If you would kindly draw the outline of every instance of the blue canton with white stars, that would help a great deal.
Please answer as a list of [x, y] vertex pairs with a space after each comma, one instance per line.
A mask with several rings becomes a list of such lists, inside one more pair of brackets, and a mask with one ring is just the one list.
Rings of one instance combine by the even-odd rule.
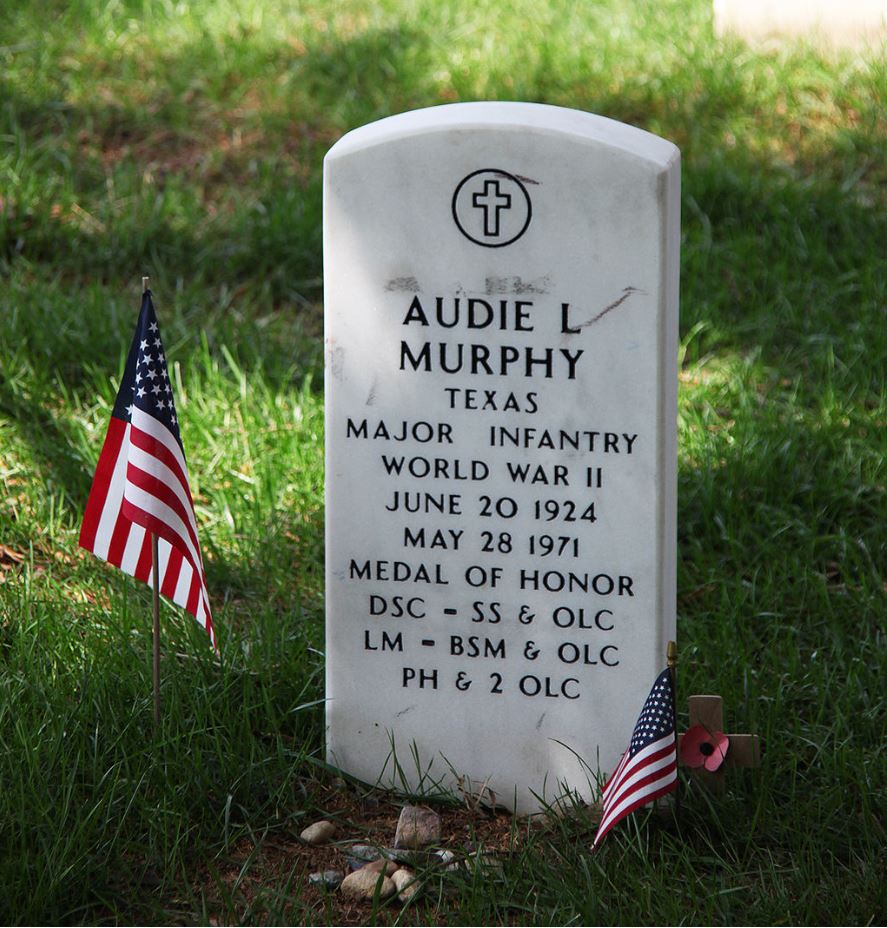
[[629, 756], [633, 756], [654, 742], [670, 734], [674, 734], [675, 729], [674, 708], [674, 694], [671, 681], [670, 671], [666, 669], [658, 677], [645, 703], [633, 733], [629, 747]]
[[[144, 293], [136, 332], [127, 361], [124, 378], [113, 415], [130, 422], [136, 406], [161, 422], [182, 447], [173, 395], [160, 333], [150, 293]], [[130, 390], [122, 389], [127, 384]]]

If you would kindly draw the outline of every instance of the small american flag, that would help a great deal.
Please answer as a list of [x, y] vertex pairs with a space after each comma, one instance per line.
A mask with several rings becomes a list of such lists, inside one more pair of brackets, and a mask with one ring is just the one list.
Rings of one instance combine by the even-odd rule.
[[150, 290], [143, 293], [140, 315], [89, 496], [79, 538], [80, 546], [147, 584], [153, 582], [152, 533], [158, 536], [160, 593], [193, 615], [208, 633], [215, 648], [216, 644], [186, 465], [168, 371]]
[[670, 671], [665, 669], [659, 676], [651, 689], [635, 727], [629, 746], [602, 791], [602, 817], [591, 849], [596, 848], [611, 828], [636, 809], [677, 788], [677, 762], [675, 738], [675, 703]]

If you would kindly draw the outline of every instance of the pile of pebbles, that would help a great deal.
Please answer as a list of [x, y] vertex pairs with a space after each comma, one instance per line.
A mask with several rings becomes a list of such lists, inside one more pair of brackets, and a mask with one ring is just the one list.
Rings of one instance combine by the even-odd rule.
[[[396, 895], [400, 902], [406, 903], [420, 890], [421, 880], [417, 870], [425, 872], [430, 868], [445, 870], [456, 869], [460, 864], [453, 852], [435, 847], [441, 841], [441, 820], [439, 814], [427, 807], [407, 805], [400, 814], [392, 847], [378, 847], [362, 844], [345, 844], [341, 846], [349, 871], [334, 869], [310, 873], [309, 883], [332, 892], [337, 891], [350, 900], [364, 901], [388, 899]], [[308, 845], [318, 846], [332, 843], [336, 833], [336, 825], [325, 819], [308, 826], [299, 837]]]

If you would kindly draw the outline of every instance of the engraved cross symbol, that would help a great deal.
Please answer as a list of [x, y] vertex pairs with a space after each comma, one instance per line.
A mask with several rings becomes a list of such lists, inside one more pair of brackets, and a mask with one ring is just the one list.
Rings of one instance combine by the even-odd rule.
[[501, 193], [498, 180], [487, 179], [484, 183], [483, 193], [478, 192], [473, 194], [472, 203], [474, 207], [484, 210], [484, 236], [499, 236], [500, 219], [499, 215], [500, 211], [510, 209], [512, 198], [510, 194]]

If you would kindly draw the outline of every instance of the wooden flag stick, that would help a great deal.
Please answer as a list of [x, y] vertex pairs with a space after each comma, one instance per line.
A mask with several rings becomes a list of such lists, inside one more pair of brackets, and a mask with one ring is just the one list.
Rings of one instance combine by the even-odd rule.
[[161, 717], [160, 684], [160, 593], [158, 539], [156, 534], [152, 532], [153, 582], [153, 685], [154, 707], [154, 720], [155, 728], [159, 728]]
[[[156, 534], [152, 532], [153, 590], [153, 684], [154, 721], [155, 729], [159, 728], [161, 716], [160, 681], [160, 592], [158, 538]], [[150, 276], [142, 276], [142, 283], [143, 294], [149, 290]]]

